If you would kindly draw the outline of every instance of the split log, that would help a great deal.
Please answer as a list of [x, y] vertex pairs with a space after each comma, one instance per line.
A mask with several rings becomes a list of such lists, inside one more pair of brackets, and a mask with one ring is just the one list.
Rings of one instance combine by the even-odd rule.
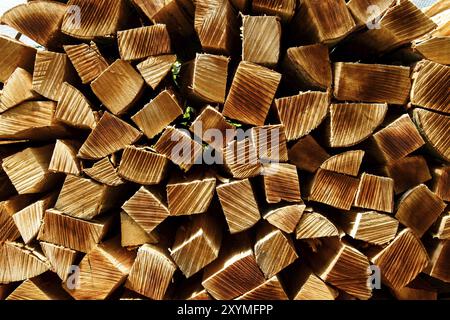
[[349, 63], [339, 62], [334, 64], [334, 97], [339, 100], [346, 101], [382, 103], [395, 104], [402, 105], [408, 102], [411, 85], [410, 74], [410, 68], [406, 67], [376, 64]]
[[265, 282], [253, 289], [239, 297], [235, 299], [238, 300], [288, 300], [286, 293], [279, 280], [278, 276], [274, 276], [266, 281]]
[[40, 245], [51, 266], [51, 270], [56, 273], [63, 282], [66, 281], [69, 274], [71, 268], [74, 264], [77, 253], [75, 250], [69, 249], [62, 246], [57, 245], [45, 242], [40, 242]]
[[256, 125], [263, 125], [269, 111], [273, 99], [277, 90], [281, 78], [281, 74], [266, 68], [246, 61], [241, 61], [232, 82], [231, 88], [224, 106], [223, 115], [247, 124]]
[[276, 98], [275, 103], [280, 121], [284, 125], [288, 141], [294, 140], [305, 136], [318, 127], [325, 118], [328, 112], [329, 103], [330, 99], [328, 93], [309, 91], [307, 92], [297, 94], [299, 95], [277, 99]]
[[0, 283], [5, 284], [13, 282], [25, 280], [39, 275], [49, 270], [50, 268], [50, 264], [42, 254], [35, 250], [35, 248], [29, 247], [19, 243], [6, 241], [0, 244]]
[[246, 179], [244, 180], [236, 181], [220, 185], [216, 187], [216, 190], [231, 234], [237, 233], [249, 229], [260, 220], [260, 213], [250, 181]]
[[134, 122], [150, 140], [161, 132], [176, 119], [184, 113], [174, 93], [169, 90], [164, 90], [160, 93], [131, 118]]
[[55, 114], [57, 106], [55, 102], [51, 101], [28, 101], [0, 114], [0, 139], [11, 139], [18, 140], [22, 139], [39, 140], [48, 140], [56, 138], [63, 138], [69, 135], [67, 129], [55, 120]]
[[287, 233], [293, 233], [302, 216], [304, 211], [306, 207], [304, 204], [297, 204], [295, 205], [291, 205], [278, 208], [270, 211], [265, 214], [262, 218], [277, 228]]
[[5, 12], [1, 18], [1, 23], [6, 24], [28, 37], [39, 44], [48, 47], [54, 47], [60, 44], [62, 39], [61, 26], [62, 21], [67, 9], [67, 5], [56, 1], [34, 1], [27, 3], [18, 5]]
[[[95, 0], [68, 0], [68, 6], [75, 6], [76, 10], [67, 11], [62, 22], [61, 31], [66, 34], [75, 38], [86, 40], [92, 40], [98, 37], [109, 37], [115, 35], [122, 26], [127, 18], [128, 12], [126, 9], [126, 4], [124, 0], [103, 0], [99, 1]], [[76, 14], [82, 15], [77, 19]]]
[[111, 226], [112, 218], [104, 218], [97, 220], [88, 221], [79, 219], [66, 215], [59, 211], [54, 209], [49, 209], [45, 213], [41, 228], [38, 235], [38, 240], [50, 243], [86, 253], [90, 252], [102, 239]]
[[148, 244], [145, 244], [139, 248], [136, 258], [129, 274], [126, 286], [136, 292], [154, 300], [162, 300], [177, 268], [176, 264], [172, 260], [167, 250]]
[[277, 16], [281, 19], [283, 23], [288, 23], [293, 17], [295, 13], [296, 7], [297, 4], [295, 0], [252, 0], [252, 12], [257, 14], [266, 15], [272, 15]]
[[196, 171], [188, 175], [173, 175], [166, 186], [168, 206], [171, 216], [189, 215], [205, 213], [208, 209], [214, 196], [216, 184], [216, 178], [208, 172], [200, 171]]
[[[361, 27], [365, 25], [374, 25], [374, 19], [379, 19], [382, 14], [396, 1], [392, 0], [351, 0], [347, 2], [347, 6], [353, 16], [358, 27]], [[370, 10], [371, 7], [374, 10]]]
[[151, 191], [145, 187], [141, 187], [129, 200], [125, 202], [122, 208], [131, 218], [149, 234], [170, 215], [168, 208], [162, 200], [162, 197], [155, 191]]
[[254, 63], [270, 67], [277, 66], [280, 55], [281, 31], [281, 25], [277, 16], [252, 16], [244, 15], [242, 18], [242, 59]]
[[12, 217], [16, 225], [25, 244], [29, 244], [33, 240], [35, 239], [38, 234], [39, 230], [41, 226], [43, 217], [46, 210], [53, 206], [56, 200], [57, 194], [53, 193], [44, 197], [38, 201], [26, 207], [13, 215]]
[[328, 239], [328, 241], [320, 248], [318, 252], [314, 254], [308, 259], [314, 272], [324, 281], [333, 285], [339, 289], [361, 300], [368, 300], [371, 296], [371, 288], [369, 284], [369, 279], [370, 273], [369, 262], [366, 256], [356, 249], [348, 245], [342, 243], [337, 239]]
[[121, 219], [121, 243], [122, 247], [126, 247], [131, 249], [142, 245], [146, 243], [155, 244], [153, 243], [158, 243], [159, 239], [158, 234], [154, 231], [149, 234], [134, 220], [129, 215], [122, 211], [120, 215]]
[[450, 202], [450, 191], [448, 187], [450, 184], [450, 166], [443, 166], [445, 167], [435, 168], [433, 171], [433, 184], [432, 191], [437, 195], [443, 200], [449, 202]]
[[450, 125], [450, 115], [444, 115], [421, 109], [414, 109], [413, 114], [413, 118], [420, 131], [427, 142], [427, 146], [438, 156], [446, 161], [450, 161], [450, 136], [446, 133]]
[[123, 187], [112, 187], [100, 184], [91, 180], [70, 175], [68, 175], [65, 180], [54, 208], [66, 214], [76, 218], [86, 219], [90, 219], [115, 207], [120, 200], [120, 196], [124, 189]]
[[237, 14], [229, 1], [223, 0], [201, 0], [196, 1], [195, 12], [194, 27], [200, 40], [203, 50], [209, 53], [230, 55], [234, 48], [236, 40], [238, 39], [237, 28], [238, 23], [237, 18]]
[[119, 51], [121, 59], [127, 61], [138, 60], [152, 56], [155, 56], [163, 54], [168, 54], [172, 53], [171, 45], [171, 41], [165, 24], [155, 24], [155, 25], [120, 31], [117, 34]]
[[416, 127], [409, 116], [405, 114], [389, 124], [389, 125], [379, 131], [373, 135], [372, 139], [374, 150], [372, 151], [375, 156], [383, 162], [388, 164], [406, 156], [418, 149], [425, 144], [425, 142], [419, 133]]
[[137, 68], [147, 84], [154, 90], [157, 88], [162, 81], [169, 73], [173, 65], [177, 59], [176, 55], [159, 55], [161, 56], [150, 57], [137, 65]]
[[132, 144], [140, 138], [142, 134], [136, 129], [124, 121], [107, 112], [105, 112], [94, 129], [85, 141], [78, 153], [78, 157], [86, 159], [100, 159], [124, 148], [128, 145]]
[[152, 185], [160, 183], [165, 176], [168, 165], [168, 161], [166, 157], [155, 152], [149, 148], [139, 148], [132, 146], [127, 146], [124, 150], [118, 170], [119, 176], [126, 180], [143, 185]]
[[291, 29], [293, 31], [294, 40], [303, 42], [314, 43], [323, 43], [331, 46], [345, 37], [355, 29], [356, 25], [349, 10], [346, 6], [345, 1], [341, 0], [336, 1], [332, 0], [319, 1], [311, 0], [306, 0], [301, 3], [296, 15], [291, 22]]
[[7, 200], [0, 202], [0, 242], [9, 241], [14, 241], [20, 237], [20, 233], [15, 224], [12, 216], [30, 204], [34, 199], [34, 195], [17, 195], [11, 197]]
[[55, 278], [50, 275], [45, 274], [31, 279], [28, 279], [21, 283], [5, 300], [38, 300], [42, 301], [49, 300], [69, 300], [70, 296], [60, 287], [54, 285]]
[[328, 46], [321, 44], [314, 44], [312, 45], [294, 47], [287, 49], [286, 55], [282, 63], [283, 69], [287, 77], [298, 85], [301, 89], [326, 90], [331, 87], [332, 81], [332, 73]]
[[35, 100], [39, 98], [39, 95], [32, 90], [32, 76], [29, 72], [22, 68], [18, 67], [11, 75], [6, 82], [3, 87], [2, 92], [0, 96], [0, 113], [8, 110], [26, 101], [31, 100]]
[[437, 36], [428, 38], [415, 40], [412, 44], [412, 48], [414, 52], [420, 54], [424, 58], [440, 64], [446, 65], [450, 65], [450, 36]]
[[426, 60], [423, 60], [416, 65], [412, 75], [413, 83], [411, 93], [411, 104], [431, 110], [450, 114], [450, 96], [448, 93], [448, 89], [450, 86], [450, 67]]
[[71, 296], [77, 300], [96, 300], [105, 299], [118, 287], [125, 281], [131, 269], [135, 257], [134, 253], [122, 248], [116, 238], [98, 245], [91, 251], [84, 256], [79, 265], [79, 270], [78, 277], [75, 281], [76, 283], [73, 288], [71, 283], [66, 283], [62, 286]]
[[376, 245], [383, 245], [388, 243], [394, 239], [397, 233], [399, 222], [395, 219], [388, 215], [378, 213], [374, 211], [362, 212], [356, 211], [352, 211], [339, 216], [339, 227], [352, 238]]
[[62, 92], [62, 84], [65, 82], [73, 82], [75, 78], [75, 72], [66, 54], [47, 51], [38, 51], [36, 55], [32, 85], [33, 90], [42, 96], [54, 101], [58, 101]]
[[19, 194], [24, 194], [44, 192], [52, 189], [60, 180], [60, 176], [50, 172], [49, 166], [54, 146], [48, 145], [47, 146], [35, 148], [28, 148], [20, 152], [3, 159], [2, 166], [7, 175]]
[[[192, 123], [189, 129], [193, 134], [201, 138], [205, 142], [207, 143], [217, 151], [221, 151], [229, 143], [234, 139], [236, 133], [235, 126], [228, 122], [224, 116], [217, 110], [211, 106], [207, 106], [201, 113]], [[217, 131], [221, 133], [223, 139], [217, 140], [221, 137], [216, 137], [210, 133]]]
[[70, 174], [78, 176], [82, 175], [81, 174], [81, 164], [79, 160], [76, 156], [79, 149], [80, 145], [77, 141], [71, 140], [57, 140], [55, 145], [51, 159], [49, 165], [48, 170], [52, 172]]
[[257, 176], [261, 173], [262, 167], [261, 163], [258, 158], [257, 151], [256, 147], [251, 140], [247, 138], [239, 141], [235, 140], [228, 144], [224, 151], [224, 164], [226, 169], [231, 172], [233, 177], [239, 179], [244, 179]]
[[439, 36], [441, 35], [446, 36], [450, 35], [449, 30], [450, 32], [450, 22], [448, 19], [448, 12], [449, 6], [446, 0], [442, 1], [437, 1], [432, 5], [428, 7], [423, 9], [424, 13], [436, 23], [437, 27], [431, 34], [435, 36]]
[[450, 212], [446, 212], [441, 218], [439, 218], [436, 224], [436, 231], [433, 236], [441, 240], [450, 240]]
[[258, 265], [264, 274], [266, 279], [270, 279], [294, 262], [299, 257], [295, 249], [294, 244], [291, 238], [278, 229], [268, 224], [265, 224], [260, 227], [257, 232], [254, 248], [255, 257]]
[[449, 261], [450, 257], [450, 241], [446, 240], [442, 241], [439, 241], [435, 247], [430, 250], [430, 266], [428, 271], [427, 269], [427, 273], [431, 276], [442, 281], [449, 283], [450, 281], [450, 265]]
[[81, 92], [65, 81], [61, 86], [60, 95], [54, 117], [57, 120], [65, 124], [82, 129], [94, 129], [97, 122], [97, 116], [92, 109], [91, 104]]
[[302, 263], [298, 263], [292, 268], [290, 270], [294, 276], [293, 279], [287, 279], [282, 282], [286, 284], [289, 297], [294, 300], [305, 300], [309, 301], [314, 300], [335, 300], [338, 295], [338, 291], [328, 285], [316, 275], [312, 271], [303, 261]]
[[262, 173], [264, 181], [264, 189], [267, 203], [278, 203], [282, 201], [293, 202], [301, 202], [300, 183], [296, 167], [294, 165], [286, 164], [273, 163], [271, 164], [264, 165]]
[[359, 179], [353, 177], [322, 169], [319, 169], [314, 177], [309, 195], [309, 200], [326, 204], [339, 209], [350, 210], [358, 191]]
[[427, 186], [422, 184], [405, 193], [400, 199], [395, 217], [404, 225], [408, 227], [420, 237], [426, 232], [437, 219], [445, 209], [446, 205], [439, 197], [429, 190]]
[[113, 63], [91, 83], [91, 88], [94, 93], [109, 111], [116, 115], [124, 114], [136, 101], [139, 98], [143, 91], [145, 84], [144, 80], [131, 64], [123, 60], [118, 59]]
[[357, 176], [365, 153], [363, 150], [353, 150], [349, 151], [335, 155], [324, 161], [319, 168], [338, 173], [345, 174], [353, 176]]
[[328, 219], [324, 216], [319, 213], [315, 212], [304, 212], [296, 228], [296, 239], [314, 239], [331, 237], [335, 237], [339, 236], [339, 232], [335, 225]]
[[196, 54], [195, 59], [190, 61], [183, 65], [183, 82], [182, 86], [185, 93], [194, 100], [207, 103], [219, 103], [223, 104], [225, 102], [228, 73], [228, 65], [230, 61], [229, 57], [207, 54]]
[[36, 52], [36, 49], [21, 42], [3, 35], [0, 35], [0, 49], [3, 53], [0, 59], [0, 82], [5, 83], [10, 77], [17, 68], [22, 68], [28, 71], [32, 71], [34, 64]]
[[384, 167], [382, 171], [389, 177], [394, 180], [394, 189], [396, 195], [427, 181], [431, 179], [431, 175], [428, 168], [426, 160], [423, 156], [409, 156], [400, 159]]
[[235, 236], [223, 241], [226, 245], [222, 252], [221, 256], [211, 264], [206, 267], [204, 272], [202, 284], [205, 289], [216, 299], [221, 300], [228, 300], [233, 299], [246, 293], [259, 286], [265, 282], [264, 275], [260, 270], [257, 263], [250, 244], [248, 240], [243, 236]]
[[194, 216], [187, 224], [180, 227], [177, 231], [170, 255], [182, 272], [188, 278], [200, 271], [218, 257], [222, 239], [222, 231], [218, 222], [210, 213]]
[[166, 128], [154, 147], [158, 153], [164, 155], [184, 171], [188, 171], [195, 164], [202, 159], [203, 149], [201, 144], [191, 138], [188, 132], [177, 129], [170, 126]]
[[118, 174], [116, 169], [113, 165], [108, 157], [106, 157], [101, 160], [95, 163], [91, 168], [87, 168], [82, 171], [92, 179], [97, 181], [102, 184], [110, 186], [117, 186], [121, 185], [125, 183]]
[[194, 4], [189, 0], [183, 0], [179, 1], [175, 0], [160, 0], [156, 1], [138, 0], [131, 0], [154, 24], [165, 24], [171, 34], [183, 37], [187, 37], [194, 33], [194, 30], [192, 26], [193, 20]]
[[84, 43], [75, 45], [65, 45], [64, 49], [68, 57], [78, 74], [83, 84], [87, 84], [92, 82], [102, 73], [107, 69], [109, 64], [105, 58], [102, 55], [100, 51], [95, 42], [92, 41], [88, 44]]
[[379, 267], [385, 283], [390, 287], [396, 289], [402, 288], [412, 281], [417, 275], [425, 269], [429, 262], [429, 258], [423, 245], [410, 229], [404, 229], [391, 243], [371, 259], [373, 263]]
[[370, 137], [377, 127], [379, 127], [382, 123], [388, 110], [387, 104], [364, 104], [360, 103], [356, 104], [346, 104], [331, 104], [330, 111], [329, 138], [329, 143], [331, 147], [347, 147], [355, 145], [365, 140]]
[[283, 125], [266, 125], [268, 126], [254, 127], [251, 130], [251, 139], [256, 149], [258, 158], [264, 163], [273, 162], [284, 162], [288, 161], [288, 152], [286, 142], [286, 137], [284, 127]]
[[354, 202], [354, 206], [362, 208], [392, 213], [394, 209], [394, 179], [363, 173], [360, 180], [357, 193]]
[[290, 162], [296, 165], [298, 169], [304, 170], [308, 172], [314, 173], [322, 164], [326, 160], [330, 157], [328, 153], [321, 147], [311, 135], [307, 135], [299, 140], [288, 152]]

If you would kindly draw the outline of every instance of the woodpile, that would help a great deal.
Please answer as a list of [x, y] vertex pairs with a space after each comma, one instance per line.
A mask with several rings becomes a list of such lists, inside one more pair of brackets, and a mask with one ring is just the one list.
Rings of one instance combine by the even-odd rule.
[[[82, 0], [52, 1], [29, 1], [4, 12], [0, 22], [18, 31], [15, 39], [0, 34], [0, 300], [174, 299], [196, 300], [223, 299], [253, 300], [448, 299], [450, 294], [450, 1], [440, 0], [433, 6], [421, 10], [408, 0], [175, 0]], [[20, 41], [22, 34], [37, 43], [35, 48]]]

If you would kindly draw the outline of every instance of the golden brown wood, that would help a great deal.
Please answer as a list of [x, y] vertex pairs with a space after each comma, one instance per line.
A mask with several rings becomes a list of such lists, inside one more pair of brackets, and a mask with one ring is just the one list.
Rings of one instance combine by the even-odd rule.
[[389, 245], [379, 252], [376, 256], [372, 258], [372, 262], [380, 268], [383, 277], [383, 281], [389, 286], [393, 288], [402, 288], [412, 281], [419, 273], [425, 269], [429, 262], [429, 258], [425, 249], [420, 241], [410, 229], [404, 229]]
[[276, 15], [285, 23], [289, 22], [295, 14], [296, 4], [297, 4], [295, 0], [252, 0], [252, 12], [257, 14], [270, 15]]
[[248, 62], [242, 61], [239, 65], [232, 83], [231, 88], [224, 106], [223, 115], [247, 124], [258, 125], [263, 125], [276, 92], [281, 78], [281, 74], [261, 66]]
[[306, 207], [304, 204], [295, 204], [297, 205], [292, 205], [281, 207], [277, 209], [272, 210], [266, 213], [262, 218], [266, 220], [271, 224], [281, 230], [287, 233], [293, 233], [302, 216], [304, 211]]
[[296, 239], [313, 239], [329, 237], [335, 237], [339, 236], [339, 232], [335, 225], [329, 220], [324, 216], [319, 213], [315, 212], [304, 212], [296, 228]]
[[20, 152], [3, 159], [2, 164], [3, 169], [6, 173], [19, 194], [24, 194], [44, 192], [53, 188], [60, 179], [60, 176], [54, 174], [49, 171], [49, 166], [54, 146], [55, 145], [47, 145], [47, 146], [35, 148], [28, 148]]
[[375, 150], [372, 152], [382, 161], [389, 164], [413, 152], [425, 144], [425, 142], [419, 133], [416, 127], [407, 114], [405, 114], [394, 121], [384, 128], [373, 135], [373, 143]]
[[142, 135], [138, 130], [122, 120], [107, 112], [105, 112], [94, 129], [85, 141], [78, 153], [78, 157], [85, 159], [91, 159], [96, 160], [100, 159], [126, 147], [127, 146], [137, 141]]
[[439, 242], [435, 247], [430, 250], [430, 267], [427, 273], [431, 276], [442, 281], [446, 282], [450, 282], [450, 270], [449, 266], [450, 250], [450, 241], [445, 240]]
[[28, 71], [32, 71], [34, 64], [35, 57], [36, 53], [36, 49], [26, 45], [19, 41], [3, 35], [0, 35], [0, 49], [3, 54], [1, 55], [0, 60], [0, 82], [5, 83], [10, 77], [17, 68], [22, 68]]
[[322, 169], [335, 172], [349, 175], [353, 176], [357, 176], [365, 153], [363, 150], [353, 150], [349, 151], [335, 155], [324, 161], [320, 167]]
[[217, 186], [216, 190], [231, 234], [240, 232], [249, 229], [261, 219], [257, 202], [256, 201], [252, 187], [249, 180], [245, 179], [246, 180], [235, 181]]
[[326, 204], [344, 210], [350, 210], [358, 190], [359, 179], [353, 177], [322, 169], [319, 169], [315, 175], [312, 184], [309, 196], [309, 200]]
[[[369, 25], [374, 25], [374, 19], [379, 18], [396, 0], [351, 0], [347, 2], [347, 6], [354, 17], [355, 21], [358, 26]], [[372, 8], [372, 10], [369, 9]]]
[[264, 180], [264, 187], [267, 203], [278, 203], [282, 201], [293, 202], [301, 202], [300, 183], [296, 166], [288, 164], [273, 163], [271, 164], [264, 165], [262, 173]]
[[26, 101], [31, 100], [35, 100], [40, 96], [32, 90], [32, 76], [29, 72], [22, 68], [18, 67], [11, 75], [6, 82], [3, 87], [2, 92], [0, 96], [0, 113], [8, 110]]
[[295, 249], [294, 244], [291, 238], [278, 229], [268, 224], [265, 224], [258, 229], [255, 242], [254, 249], [256, 261], [258, 265], [264, 274], [266, 279], [270, 279], [295, 261], [299, 257]]
[[410, 67], [405, 67], [375, 64], [349, 63], [337, 62], [334, 66], [334, 97], [339, 100], [348, 101], [398, 104], [402, 105], [407, 103], [411, 86], [411, 82], [409, 77], [410, 71]]
[[122, 59], [127, 61], [134, 60], [138, 60], [152, 56], [171, 53], [171, 43], [168, 31], [164, 24], [155, 24], [155, 25], [120, 31], [117, 33], [119, 52]]
[[288, 152], [290, 162], [296, 165], [299, 169], [307, 171], [312, 173], [316, 171], [322, 164], [326, 160], [330, 157], [328, 153], [323, 149], [311, 135], [307, 135], [299, 140]]
[[231, 172], [233, 177], [239, 179], [243, 179], [247, 178], [254, 177], [260, 174], [262, 170], [262, 165], [258, 158], [257, 151], [256, 147], [250, 139], [246, 138], [246, 139], [238, 141], [234, 140], [228, 144], [224, 151], [224, 164], [226, 169]]
[[450, 240], [450, 212], [445, 212], [437, 221], [435, 225], [436, 225], [436, 232], [432, 235], [435, 237], [441, 240]]
[[130, 272], [127, 282], [127, 287], [149, 298], [156, 300], [162, 300], [172, 279], [173, 275], [177, 268], [176, 264], [172, 260], [167, 250], [148, 244], [145, 244], [139, 248], [136, 258]]
[[413, 114], [413, 118], [420, 131], [427, 142], [427, 144], [435, 153], [437, 155], [446, 161], [450, 161], [450, 137], [446, 132], [450, 125], [450, 116], [436, 113], [422, 109], [414, 109]]
[[413, 41], [412, 45], [412, 49], [426, 59], [442, 64], [450, 64], [450, 36], [435, 36], [437, 37], [432, 37]]
[[278, 276], [274, 276], [263, 283], [255, 288], [235, 299], [238, 300], [288, 300], [286, 293], [279, 280]]
[[51, 160], [49, 164], [48, 170], [52, 172], [70, 174], [78, 176], [82, 175], [81, 174], [81, 164], [79, 160], [76, 156], [80, 146], [78, 142], [73, 140], [57, 140], [54, 148]]
[[203, 150], [201, 144], [191, 138], [188, 131], [182, 131], [170, 126], [166, 128], [154, 147], [157, 152], [164, 155], [184, 171], [189, 171], [190, 168], [201, 159]]
[[42, 225], [38, 235], [38, 240], [63, 246], [63, 247], [86, 253], [90, 252], [94, 248], [96, 244], [100, 242], [108, 230], [111, 224], [111, 218], [104, 218], [97, 220], [88, 221], [79, 219], [66, 215], [59, 211], [54, 209], [48, 209], [45, 214]]
[[108, 68], [108, 63], [101, 53], [95, 42], [92, 41], [88, 44], [84, 43], [75, 45], [65, 45], [64, 48], [65, 51], [72, 64], [76, 70], [83, 84], [87, 84], [93, 81], [104, 71]]
[[144, 81], [140, 74], [136, 71], [132, 65], [125, 61], [118, 59], [113, 63], [91, 83], [92, 90], [109, 111], [116, 115], [124, 114], [136, 101], [142, 93], [145, 85]]
[[210, 213], [206, 213], [193, 217], [187, 224], [180, 227], [177, 231], [170, 255], [182, 272], [188, 278], [201, 270], [217, 258], [220, 250], [222, 237], [222, 231], [218, 222]]
[[59, 301], [64, 300], [69, 300], [70, 296], [59, 286], [54, 286], [56, 280], [54, 276], [43, 274], [43, 275], [30, 279], [28, 279], [21, 283], [5, 300], [57, 300]]
[[278, 62], [280, 54], [281, 30], [281, 25], [279, 19], [275, 16], [254, 16], [244, 15], [242, 18], [242, 59], [251, 62], [267, 66], [275, 66]]
[[75, 260], [77, 253], [75, 250], [69, 249], [62, 246], [57, 245], [50, 243], [44, 242], [40, 242], [40, 245], [44, 253], [51, 265], [51, 270], [59, 276], [62, 281], [66, 281], [70, 271], [71, 266], [74, 265]]
[[121, 208], [138, 224], [149, 234], [170, 215], [169, 211], [167, 207], [163, 202], [160, 195], [156, 191], [152, 191], [142, 186]]
[[437, 195], [443, 200], [449, 202], [450, 202], [450, 191], [448, 187], [450, 184], [450, 166], [443, 166], [445, 167], [435, 168], [433, 171], [433, 186], [432, 191]]
[[160, 183], [163, 178], [165, 177], [168, 164], [168, 161], [166, 157], [155, 152], [149, 148], [140, 148], [132, 146], [128, 146], [124, 150], [118, 170], [118, 174], [124, 179], [143, 185], [151, 185]]
[[355, 145], [370, 137], [377, 127], [379, 127], [383, 121], [387, 112], [388, 108], [387, 104], [332, 104], [330, 108], [330, 128], [329, 143], [331, 147], [347, 147]]
[[151, 139], [161, 132], [176, 119], [184, 113], [176, 97], [172, 91], [168, 90], [163, 90], [137, 113], [133, 116], [131, 118], [134, 122], [143, 132], [149, 139]]
[[27, 206], [36, 198], [32, 195], [17, 195], [11, 197], [7, 200], [0, 202], [0, 242], [9, 241], [13, 241], [20, 237], [20, 233], [15, 224], [12, 216]]
[[299, 86], [302, 88], [324, 90], [331, 88], [332, 80], [332, 73], [328, 47], [322, 44], [314, 44], [311, 45], [289, 48], [283, 61], [283, 69], [286, 75]]
[[445, 209], [446, 205], [439, 197], [429, 190], [427, 186], [422, 184], [405, 193], [400, 199], [395, 217], [404, 225], [408, 227], [420, 237], [427, 231]]
[[159, 55], [161, 56], [150, 57], [137, 65], [137, 68], [147, 84], [153, 89], [155, 90], [162, 81], [168, 74], [170, 72], [173, 65], [177, 59], [176, 55]]
[[149, 234], [134, 220], [130, 216], [124, 212], [121, 212], [120, 216], [121, 218], [121, 243], [122, 247], [132, 248], [141, 246], [146, 243], [157, 243], [159, 240], [158, 234], [154, 231]]
[[412, 77], [413, 81], [411, 92], [411, 103], [416, 106], [422, 107], [434, 111], [442, 112], [450, 115], [450, 96], [448, 93], [448, 89], [450, 86], [450, 67], [426, 60], [423, 60], [415, 66]]
[[359, 185], [354, 204], [357, 207], [392, 213], [394, 209], [394, 181], [390, 178], [372, 175], [371, 174], [363, 173], [360, 179]]
[[266, 125], [268, 126], [254, 127], [251, 130], [251, 139], [256, 149], [258, 157], [262, 162], [284, 162], [288, 161], [288, 152], [286, 142], [286, 137], [284, 127], [283, 125]]
[[117, 186], [121, 185], [125, 183], [118, 174], [116, 169], [113, 165], [108, 157], [106, 157], [101, 160], [97, 162], [90, 168], [86, 168], [82, 171], [92, 179], [97, 181], [102, 184], [110, 186]]
[[277, 99], [276, 98], [275, 103], [280, 121], [284, 125], [288, 141], [294, 140], [305, 136], [318, 127], [325, 118], [328, 112], [329, 102], [329, 94], [322, 92], [307, 91], [294, 96]]

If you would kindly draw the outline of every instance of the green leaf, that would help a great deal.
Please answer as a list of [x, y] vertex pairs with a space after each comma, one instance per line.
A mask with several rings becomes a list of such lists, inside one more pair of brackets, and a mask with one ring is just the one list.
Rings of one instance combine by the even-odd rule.
[[179, 124], [185, 127], [188, 127], [192, 121], [195, 115], [195, 109], [189, 106], [187, 106], [183, 115], [183, 121]]
[[227, 118], [226, 121], [230, 124], [236, 127], [237, 128], [241, 128], [243, 125], [240, 123], [233, 120]]
[[179, 83], [178, 81], [180, 74], [182, 63], [178, 60], [173, 64], [172, 69], [172, 76], [173, 80], [178, 87], [179, 87]]

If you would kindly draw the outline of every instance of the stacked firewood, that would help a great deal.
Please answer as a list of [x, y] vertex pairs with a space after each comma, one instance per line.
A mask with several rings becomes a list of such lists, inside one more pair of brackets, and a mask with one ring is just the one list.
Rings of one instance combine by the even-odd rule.
[[[0, 37], [0, 299], [279, 299], [314, 300], [353, 299], [431, 299], [450, 297], [450, 64], [450, 1], [442, 0], [423, 11], [407, 0], [94, 0], [34, 1], [9, 9], [0, 21], [18, 31], [18, 38]], [[20, 41], [21, 34], [40, 44], [37, 48]]]

